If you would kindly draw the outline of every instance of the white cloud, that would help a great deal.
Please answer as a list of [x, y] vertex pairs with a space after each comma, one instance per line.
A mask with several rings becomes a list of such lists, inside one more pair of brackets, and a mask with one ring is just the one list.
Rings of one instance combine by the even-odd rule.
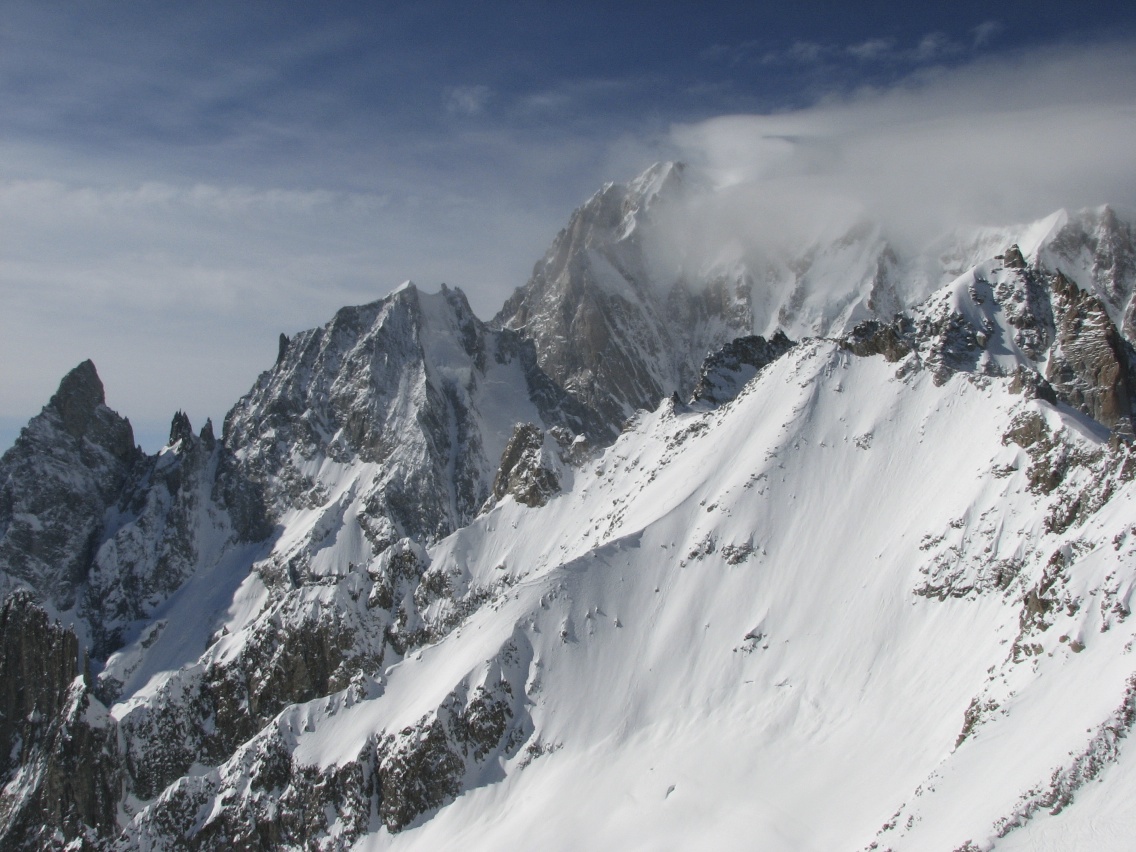
[[1001, 22], [994, 20], [988, 20], [978, 25], [973, 32], [973, 43], [976, 48], [985, 46], [993, 40], [1004, 28]]
[[[735, 115], [673, 128], [672, 138], [682, 157], [703, 170], [719, 188], [728, 188], [717, 212], [709, 202], [697, 214], [714, 223], [698, 233], [719, 233], [739, 240], [806, 239], [825, 224], [865, 215], [880, 221], [895, 238], [921, 244], [955, 225], [1030, 221], [1061, 207], [1075, 208], [1106, 203], [1136, 207], [1136, 160], [1131, 153], [1131, 140], [1136, 137], [1136, 51], [1123, 44], [1108, 48], [1051, 50], [977, 62], [962, 68], [921, 74], [890, 90], [866, 92], [804, 110], [774, 115]], [[678, 225], [675, 240], [694, 231]]]
[[848, 54], [861, 61], [871, 61], [889, 57], [894, 53], [894, 39], [875, 38], [846, 47]]
[[487, 86], [483, 85], [468, 85], [449, 88], [446, 93], [446, 109], [452, 114], [471, 116], [481, 113], [490, 99], [493, 91]]

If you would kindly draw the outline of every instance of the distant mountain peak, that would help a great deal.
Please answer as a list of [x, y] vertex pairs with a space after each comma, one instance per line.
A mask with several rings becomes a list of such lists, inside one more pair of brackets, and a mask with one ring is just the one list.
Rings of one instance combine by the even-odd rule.
[[98, 407], [105, 404], [105, 394], [103, 385], [93, 362], [88, 359], [79, 364], [64, 376], [56, 392], [47, 405], [59, 415], [67, 432], [77, 438], [82, 437], [86, 430]]

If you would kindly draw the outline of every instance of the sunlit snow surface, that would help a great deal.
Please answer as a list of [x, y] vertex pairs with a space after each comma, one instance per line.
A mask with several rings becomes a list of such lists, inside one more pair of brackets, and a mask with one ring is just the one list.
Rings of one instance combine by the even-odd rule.
[[[517, 646], [533, 732], [524, 747], [466, 777], [464, 794], [393, 836], [376, 821], [359, 849], [621, 849], [903, 850], [1129, 848], [1136, 833], [1136, 777], [1123, 735], [1136, 620], [1128, 618], [1136, 575], [1134, 484], [1122, 482], [1105, 505], [1059, 533], [1048, 520], [1057, 501], [1096, 485], [1097, 467], [1071, 465], [1062, 488], [1046, 496], [1029, 489], [1030, 454], [1006, 437], [1019, 417], [1033, 413], [1085, 457], [1107, 452], [1105, 430], [1071, 410], [1010, 392], [1006, 374], [1025, 359], [1004, 316], [982, 291], [1011, 275], [993, 260], [965, 272], [918, 310], [955, 312], [991, 333], [975, 373], [957, 372], [938, 385], [930, 368], [854, 356], [829, 340], [808, 340], [763, 370], [734, 401], [717, 410], [671, 404], [638, 414], [614, 446], [573, 473], [569, 490], [541, 508], [525, 508], [509, 498], [430, 549], [431, 571], [445, 571], [457, 593], [492, 589], [496, 594], [448, 636], [377, 673], [362, 701], [343, 693], [289, 708], [276, 720], [298, 763], [324, 767], [354, 761], [374, 734], [413, 726], [463, 683], [472, 688], [498, 677], [502, 648]], [[308, 473], [326, 488], [327, 502], [283, 517], [278, 553], [317, 541], [311, 570], [340, 584], [302, 588], [312, 606], [343, 603], [373, 557], [358, 532], [359, 494], [378, 473], [366, 465], [323, 462]], [[226, 631], [205, 656], [225, 660], [238, 652], [269, 598], [256, 579], [246, 581], [212, 631]], [[1063, 564], [1047, 629], [1027, 629], [1024, 599], [1040, 588], [1055, 559]], [[1072, 802], [1059, 813], [1040, 803], [1055, 780], [1111, 747], [1118, 750], [1071, 787]], [[485, 378], [480, 413], [492, 442], [504, 443], [509, 412], [492, 403], [494, 382], [516, 382], [503, 373]], [[118, 716], [149, 695], [170, 659], [145, 662], [157, 678], [111, 712]], [[1026, 235], [1039, 246], [1065, 221], [1058, 213]], [[440, 333], [430, 363], [458, 368]], [[171, 618], [209, 610], [173, 600]], [[427, 309], [427, 333], [440, 329], [445, 316]], [[241, 772], [236, 757], [213, 773]], [[989, 579], [999, 565], [1009, 572], [1004, 583]], [[186, 664], [201, 651], [184, 648]]]
[[[1045, 783], [1120, 705], [1136, 662], [1127, 651], [1136, 622], [1120, 621], [1094, 603], [1110, 579], [1125, 578], [1116, 598], [1126, 602], [1132, 590], [1131, 485], [1085, 526], [1059, 535], [1045, 533], [1046, 500], [1026, 491], [1026, 453], [1001, 439], [1016, 412], [1034, 408], [1087, 447], [1095, 440], [1075, 415], [1005, 392], [1006, 379], [975, 381], [961, 374], [936, 387], [928, 370], [896, 378], [896, 364], [849, 355], [832, 343], [810, 341], [766, 369], [736, 401], [717, 411], [674, 411], [669, 403], [642, 417], [606, 454], [577, 474], [574, 489], [536, 510], [507, 501], [430, 550], [435, 564], [451, 566], [470, 587], [517, 581], [454, 633], [385, 671], [379, 695], [351, 706], [322, 699], [284, 712], [297, 721], [296, 759], [305, 764], [341, 763], [355, 758], [371, 733], [413, 723], [463, 680], [477, 683], [502, 645], [519, 632], [533, 648], [527, 686], [535, 735], [550, 752], [525, 762], [523, 752], [506, 761], [499, 774], [395, 837], [380, 829], [360, 848], [591, 848], [860, 849], [898, 815], [880, 848], [953, 849], [969, 839], [986, 846], [1026, 791]], [[1035, 638], [1044, 653], [1012, 663], [1022, 592], [1035, 583], [1053, 551], [1081, 539], [1092, 544], [1070, 563], [1068, 587], [1084, 604]], [[952, 547], [962, 566], [1018, 557], [1026, 566], [1011, 589], [942, 600], [915, 595], [926, 567]], [[955, 749], [972, 697], [1002, 695], [999, 708]], [[1079, 811], [1076, 803], [1060, 817], [1036, 816], [1027, 830], [1039, 833]], [[1103, 772], [1102, 794], [1114, 776], [1131, 790], [1124, 762]]]

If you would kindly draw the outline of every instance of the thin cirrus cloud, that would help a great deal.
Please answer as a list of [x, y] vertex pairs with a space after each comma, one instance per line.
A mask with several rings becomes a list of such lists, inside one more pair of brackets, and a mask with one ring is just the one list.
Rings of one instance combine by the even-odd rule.
[[[755, 60], [765, 66], [792, 65], [804, 66], [817, 65], [839, 65], [850, 60], [861, 63], [901, 63], [913, 66], [940, 61], [967, 53], [968, 47], [941, 32], [929, 32], [912, 43], [904, 45], [893, 38], [876, 37], [845, 45], [807, 41], [796, 41], [785, 47], [770, 50], [761, 48], [759, 43], [751, 41], [731, 47], [718, 45], [703, 53], [707, 59], [724, 59], [733, 64]], [[1001, 27], [997, 22], [989, 21], [976, 28], [970, 49], [977, 50], [992, 44]]]
[[989, 43], [1000, 33], [1004, 30], [1004, 26], [1000, 21], [994, 20], [986, 20], [973, 29], [973, 45], [976, 47], [982, 47]]
[[446, 108], [448, 112], [459, 115], [472, 116], [479, 114], [484, 110], [492, 94], [492, 90], [487, 85], [466, 85], [449, 88], [446, 93]]
[[893, 54], [895, 43], [894, 39], [878, 38], [872, 38], [856, 44], [848, 45], [845, 49], [846, 53], [856, 59], [866, 62], [877, 61], [885, 58]]

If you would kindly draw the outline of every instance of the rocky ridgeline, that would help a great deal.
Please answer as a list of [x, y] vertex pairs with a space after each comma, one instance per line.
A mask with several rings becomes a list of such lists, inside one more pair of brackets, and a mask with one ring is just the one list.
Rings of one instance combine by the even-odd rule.
[[[338, 766], [309, 766], [296, 757], [294, 731], [320, 722], [313, 712], [344, 713], [363, 700], [380, 700], [383, 669], [450, 633], [508, 586], [481, 588], [431, 562], [426, 546], [465, 525], [494, 503], [511, 498], [536, 510], [571, 485], [573, 470], [614, 439], [629, 413], [677, 393], [719, 406], [794, 345], [782, 331], [753, 337], [760, 316], [799, 325], [818, 291], [821, 254], [801, 259], [785, 302], [756, 305], [760, 287], [744, 273], [658, 282], [641, 241], [653, 218], [681, 191], [682, 169], [661, 166], [628, 187], [608, 186], [584, 206], [491, 325], [476, 319], [459, 290], [424, 295], [411, 284], [372, 304], [342, 309], [326, 326], [281, 339], [278, 359], [228, 415], [219, 440], [209, 423], [196, 435], [184, 413], [174, 415], [167, 448], [149, 457], [134, 446], [129, 423], [106, 407], [102, 385], [90, 361], [77, 367], [0, 462], [0, 590], [11, 593], [0, 617], [3, 696], [0, 844], [7, 848], [159, 848], [348, 847], [363, 831], [403, 829], [499, 771], [533, 736], [526, 687], [531, 651], [521, 635], [503, 646], [476, 677], [458, 682], [437, 707], [411, 724], [377, 731], [363, 752]], [[1068, 224], [1029, 264], [1016, 247], [904, 314], [894, 281], [899, 262], [867, 232], [845, 241], [870, 260], [865, 289], [821, 322], [854, 356], [884, 355], [902, 375], [926, 368], [937, 378], [1012, 376], [1011, 389], [1070, 405], [1123, 439], [1132, 434], [1132, 253], [1131, 229], [1104, 213]], [[220, 566], [264, 593], [254, 613], [187, 652], [155, 614], [195, 578]], [[1037, 492], [1055, 495], [1053, 528], [1074, 523], [1102, 497], [1066, 469], [1120, 476], [1123, 446], [1095, 459], [1072, 458], [1061, 436], [1025, 422], [1009, 438], [1032, 454]], [[1013, 565], [962, 571], [945, 559], [920, 593], [941, 599], [1004, 588], [1018, 576]], [[158, 650], [181, 661], [141, 695], [135, 675]], [[1093, 260], [1065, 273], [1046, 263], [1077, 256]], [[845, 335], [843, 318], [871, 315]], [[84, 652], [94, 659], [95, 681], [85, 676]], [[104, 705], [121, 700], [113, 721]], [[213, 815], [212, 801], [233, 804]]]
[[[395, 833], [452, 800], [472, 781], [495, 778], [499, 761], [516, 756], [532, 733], [524, 686], [532, 660], [532, 648], [519, 632], [481, 669], [478, 682], [462, 682], [443, 699], [436, 710], [399, 729], [375, 731], [359, 754], [341, 765], [319, 766], [303, 764], [294, 755], [296, 733], [316, 723], [311, 704], [284, 712], [219, 768], [205, 775], [178, 780], [124, 830], [122, 848], [184, 837], [187, 825], [194, 849], [308, 848], [347, 849], [377, 821]], [[358, 702], [381, 695], [381, 687], [361, 675], [347, 689], [323, 702], [323, 712], [331, 716], [350, 711]], [[220, 812], [212, 811], [210, 802], [220, 798], [233, 804]]]
[[655, 407], [660, 399], [676, 391], [686, 396], [694, 385], [701, 356], [740, 335], [750, 333], [753, 323], [749, 284], [721, 276], [711, 281], [658, 281], [641, 238], [656, 208], [682, 191], [683, 167], [667, 163], [650, 170], [630, 185], [608, 185], [575, 212], [525, 286], [517, 290], [494, 319], [494, 325], [515, 330], [534, 342], [541, 368], [582, 403], [598, 412], [606, 423], [620, 425], [637, 409]]
[[29, 589], [53, 612], [69, 614], [93, 658], [103, 660], [120, 645], [131, 624], [147, 617], [202, 565], [202, 537], [252, 537], [264, 531], [263, 519], [249, 521], [248, 503], [256, 503], [246, 484], [229, 468], [208, 422], [199, 436], [192, 434], [188, 419], [180, 411], [173, 420], [169, 448], [155, 456], [147, 456], [134, 445], [130, 423], [106, 406], [103, 387], [93, 364], [88, 360], [69, 373], [43, 411], [28, 424], [0, 464], [0, 590]]
[[[283, 345], [276, 365], [226, 417], [224, 439], [246, 477], [261, 486], [276, 518], [290, 509], [323, 505], [327, 498], [326, 486], [312, 473], [325, 459], [338, 464], [371, 463], [380, 469], [371, 481], [361, 484], [367, 538], [377, 553], [404, 536], [430, 542], [469, 522], [488, 498], [503, 443], [496, 435], [485, 435], [487, 418], [510, 415], [508, 409], [538, 414], [544, 423], [601, 440], [612, 430], [554, 383], [539, 367], [532, 344], [511, 331], [493, 331], [473, 315], [462, 292], [443, 287], [442, 294], [426, 296], [410, 284], [380, 302], [341, 310], [327, 326], [300, 334]], [[494, 382], [512, 381], [504, 400], [492, 397]]]
[[746, 336], [737, 338], [707, 356], [700, 370], [698, 379], [692, 394], [692, 401], [705, 401], [718, 406], [736, 397], [744, 385], [765, 367], [789, 350], [794, 344], [783, 332], [779, 331], [768, 340], [760, 336]]
[[1015, 389], [1070, 405], [1125, 439], [1132, 436], [1136, 351], [1111, 320], [1104, 301], [1081, 289], [1061, 272], [1028, 265], [1016, 244], [994, 260], [1000, 264], [977, 269], [908, 315], [898, 315], [890, 322], [864, 321], [839, 341], [845, 348], [860, 356], [883, 354], [889, 361], [906, 363], [900, 370], [924, 367], [932, 370], [939, 384], [958, 372], [981, 376], [1014, 376]]

